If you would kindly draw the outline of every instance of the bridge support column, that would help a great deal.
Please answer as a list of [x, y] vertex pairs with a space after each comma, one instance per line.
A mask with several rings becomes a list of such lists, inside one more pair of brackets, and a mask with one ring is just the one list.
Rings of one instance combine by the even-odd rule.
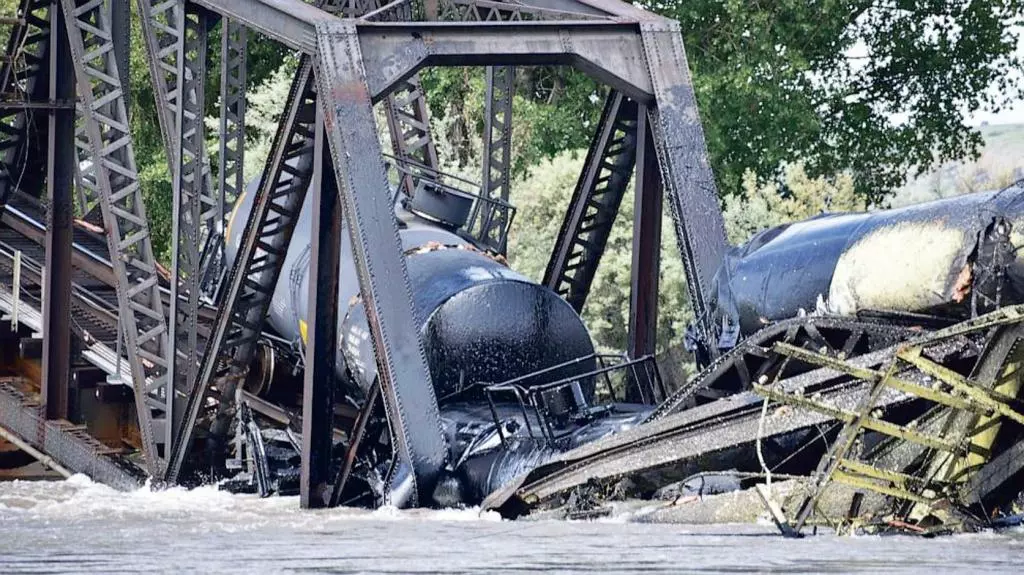
[[662, 184], [654, 140], [651, 132], [647, 106], [638, 106], [636, 175], [633, 232], [633, 247], [631, 273], [631, 292], [628, 343], [628, 354], [632, 360], [655, 352], [656, 332], [660, 262], [660, 250], [662, 211]]
[[[71, 301], [72, 209], [73, 181], [75, 170], [75, 113], [73, 108], [54, 107], [49, 112], [47, 167], [47, 195], [48, 199], [44, 288], [44, 330], [42, 372], [43, 383], [41, 397], [48, 419], [67, 419], [69, 415], [69, 395], [71, 342], [70, 333]], [[51, 10], [56, 25], [50, 26], [49, 98], [51, 102], [73, 102], [75, 97], [75, 73], [69, 48], [66, 28], [60, 22], [64, 15], [55, 2]]]
[[309, 340], [306, 347], [306, 364], [304, 380], [302, 431], [302, 453], [300, 487], [300, 503], [303, 508], [328, 507], [331, 497], [330, 464], [331, 460], [335, 371], [337, 344], [338, 291], [341, 253], [342, 212], [334, 170], [325, 138], [322, 106], [317, 106], [314, 151], [313, 179], [311, 186], [313, 212], [315, 221], [309, 262], [311, 277], [309, 300], [313, 305], [309, 314]]

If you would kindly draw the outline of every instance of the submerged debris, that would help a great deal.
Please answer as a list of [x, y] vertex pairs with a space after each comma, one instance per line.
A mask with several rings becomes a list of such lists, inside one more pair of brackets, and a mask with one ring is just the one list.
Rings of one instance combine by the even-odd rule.
[[[566, 452], [490, 495], [484, 505], [509, 517], [559, 510], [568, 518], [587, 510], [606, 510], [629, 500], [648, 501], [647, 508], [632, 514], [636, 521], [747, 521], [771, 517], [785, 534], [798, 535], [811, 526], [826, 525], [841, 532], [899, 532], [928, 535], [1001, 527], [1021, 523], [1020, 477], [1024, 477], [1024, 402], [1020, 401], [1024, 342], [1024, 262], [1016, 254], [1024, 242], [1024, 187], [893, 211], [861, 215], [824, 217], [766, 232], [738, 251], [719, 269], [717, 306], [718, 348], [729, 350], [711, 361], [714, 349], [701, 350], [708, 367], [664, 402], [643, 425]], [[715, 494], [704, 492], [695, 478], [716, 477]], [[814, 315], [798, 313], [809, 306]]]

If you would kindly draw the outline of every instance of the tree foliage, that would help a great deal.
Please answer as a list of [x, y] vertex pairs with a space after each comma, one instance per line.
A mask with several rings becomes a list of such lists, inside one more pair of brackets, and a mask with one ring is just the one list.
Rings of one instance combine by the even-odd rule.
[[968, 116], [981, 108], [996, 109], [1021, 95], [1020, 61], [1014, 56], [1024, 5], [1020, 0], [779, 0], [768, 2], [737, 0], [647, 0], [646, 7], [680, 21], [715, 172], [724, 191], [736, 191], [746, 170], [753, 170], [762, 181], [780, 175], [781, 166], [802, 160], [812, 176], [851, 172], [858, 192], [874, 202], [901, 185], [910, 172], [927, 170], [933, 163], [975, 155], [982, 141], [978, 132], [964, 124]]
[[[550, 159], [561, 152], [587, 147], [598, 118], [605, 90], [584, 74], [572, 69], [562, 68], [525, 67], [517, 69], [516, 86], [513, 101], [513, 174], [521, 178], [543, 159]], [[484, 68], [430, 68], [420, 74], [427, 94], [432, 118], [435, 122], [435, 136], [449, 143], [452, 154], [444, 167], [458, 169], [480, 166], [481, 138], [484, 129], [486, 88]]]
[[[740, 193], [745, 172], [752, 171], [761, 182], [784, 179], [784, 166], [802, 161], [811, 176], [851, 173], [857, 192], [876, 203], [904, 183], [908, 176], [942, 162], [975, 155], [981, 142], [979, 133], [965, 124], [967, 117], [980, 109], [993, 110], [1022, 95], [1020, 60], [1014, 55], [1024, 8], [1024, 0], [774, 0], [766, 3], [743, 0], [643, 0], [644, 7], [680, 21], [712, 164], [722, 194]], [[599, 113], [604, 90], [579, 72], [526, 67], [520, 71], [516, 94], [516, 128], [526, 143], [515, 158], [521, 174], [541, 158], [585, 146]], [[459, 165], [472, 161], [473, 149], [466, 135], [482, 130], [483, 71], [439, 69], [424, 74], [434, 116], [454, 116], [453, 132], [447, 135], [460, 151]]]

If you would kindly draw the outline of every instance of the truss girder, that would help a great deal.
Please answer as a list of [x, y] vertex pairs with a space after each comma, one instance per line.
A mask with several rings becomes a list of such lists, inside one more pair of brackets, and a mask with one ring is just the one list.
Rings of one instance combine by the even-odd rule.
[[496, 21], [519, 20], [577, 20], [608, 19], [610, 15], [583, 4], [577, 4], [560, 9], [556, 6], [542, 6], [540, 2], [506, 2], [487, 0], [441, 0], [433, 4], [411, 0], [398, 0], [388, 4], [373, 12], [368, 13], [363, 17], [366, 21], [389, 22], [414, 21], [421, 15], [428, 20], [447, 21]]
[[209, 232], [202, 251], [200, 267], [200, 290], [203, 296], [213, 301], [218, 301], [226, 265], [225, 236], [226, 206], [236, 201], [244, 186], [244, 176], [246, 91], [248, 30], [238, 22], [223, 17], [221, 21], [221, 43], [219, 147], [216, 188], [211, 189], [212, 197], [211, 211], [206, 216]]
[[362, 66], [358, 31], [352, 21], [340, 21], [318, 25], [318, 52], [316, 78], [320, 93], [326, 95], [320, 103], [348, 230], [352, 239], [353, 255], [377, 361], [380, 383], [391, 428], [396, 457], [411, 469], [414, 478], [409, 501], [394, 503], [416, 505], [430, 500], [434, 484], [447, 459], [447, 449], [436, 398], [414, 315], [410, 286], [377, 133], [372, 102]]
[[[28, 103], [46, 99], [47, 82], [43, 76], [48, 69], [48, 59], [51, 0], [24, 0], [19, 8], [19, 21], [12, 26], [6, 53], [8, 57], [0, 68], [0, 95], [7, 101]], [[11, 106], [0, 109], [0, 206], [5, 205], [13, 192], [19, 189], [31, 188], [38, 193], [42, 183], [43, 162], [29, 162], [32, 144], [32, 131], [40, 135], [36, 139], [40, 141], [44, 138], [31, 122], [32, 112], [28, 107]]]
[[148, 470], [155, 477], [163, 472], [163, 460], [157, 446], [164, 441], [164, 434], [154, 434], [154, 428], [165, 427], [169, 398], [167, 325], [159, 290], [159, 278], [152, 249], [148, 224], [133, 153], [123, 89], [117, 67], [111, 30], [110, 5], [102, 0], [61, 0], [75, 67], [79, 100], [78, 111], [82, 119], [84, 139], [77, 142], [82, 185], [99, 199], [113, 268], [119, 305], [119, 314], [135, 397], [142, 447]]
[[[316, 99], [311, 57], [303, 56], [289, 93], [285, 111], [275, 137], [272, 149], [232, 268], [226, 280], [227, 291], [220, 307], [180, 424], [180, 433], [176, 438], [165, 478], [172, 482], [176, 480], [191, 442], [195, 422], [209, 392], [212, 379], [218, 375], [218, 390], [222, 398], [232, 398], [238, 377], [247, 369], [253, 346], [259, 337], [293, 232], [312, 177], [316, 108]], [[233, 400], [220, 401], [215, 432], [226, 425]], [[227, 373], [217, 373], [223, 358], [226, 362]]]
[[222, 57], [220, 93], [221, 105], [220, 115], [219, 182], [219, 205], [222, 211], [218, 215], [219, 221], [224, 222], [223, 206], [228, 202], [233, 202], [244, 187], [245, 111], [246, 113], [247, 52], [248, 30], [237, 21], [225, 18], [222, 22], [221, 53]]
[[137, 0], [141, 30], [146, 49], [151, 83], [156, 98], [158, 122], [168, 159], [170, 172], [175, 173], [177, 161], [173, 155], [177, 153], [177, 135], [176, 121], [180, 87], [178, 79], [179, 68], [178, 59], [182, 52], [184, 20], [184, 0]]
[[474, 235], [483, 243], [500, 254], [505, 252], [505, 229], [509, 216], [508, 203], [510, 192], [513, 97], [515, 89], [515, 68], [511, 66], [488, 66], [486, 70], [485, 120], [483, 144], [483, 184], [480, 196], [489, 199], [499, 199], [503, 202], [495, 205], [495, 209], [482, 210], [479, 201], [474, 216], [473, 227]]
[[[180, 95], [183, 84], [191, 89], [192, 83], [188, 80], [183, 81], [178, 77], [182, 66], [180, 62], [190, 38], [186, 38], [186, 0], [137, 0], [145, 46], [147, 50], [151, 84], [157, 99], [158, 120], [171, 173], [175, 174], [180, 162], [178, 155], [180, 145], [179, 140], [181, 130], [178, 126]], [[209, 166], [207, 162], [203, 166], [204, 190], [214, 191]], [[206, 235], [214, 221], [210, 218], [201, 233]], [[195, 94], [187, 94], [187, 98], [194, 98]], [[207, 203], [213, 198], [207, 193]], [[192, 69], [191, 64], [184, 69]]]
[[544, 276], [543, 283], [564, 297], [577, 312], [582, 311], [626, 190], [632, 176], [636, 158], [638, 106], [619, 92], [613, 91], [608, 94], [597, 129], [575, 189]]
[[196, 378], [199, 346], [198, 323], [201, 270], [202, 231], [213, 224], [220, 211], [218, 199], [209, 187], [204, 168], [206, 164], [204, 118], [206, 68], [209, 22], [206, 10], [185, 10], [183, 22], [184, 40], [179, 46], [176, 93], [184, 95], [178, 102], [174, 124], [178, 132], [173, 139], [177, 146], [175, 157], [172, 246], [172, 268], [169, 325], [169, 339], [175, 360], [168, 368], [175, 392], [168, 432], [168, 444], [172, 441], [182, 421], [174, 412], [184, 408], [192, 385]]
[[442, 21], [502, 21], [591, 19], [595, 17], [584, 14], [524, 6], [508, 2], [502, 2], [486, 0], [439, 0], [438, 5], [438, 13], [436, 18], [430, 18]]
[[[431, 134], [426, 98], [418, 76], [413, 76], [399, 84], [393, 92], [388, 95], [384, 102], [386, 116], [393, 149], [396, 157], [401, 161], [414, 163], [426, 168], [428, 174], [438, 169], [438, 162], [436, 149]], [[415, 187], [412, 174], [404, 173], [401, 182], [406, 194], [411, 196]]]

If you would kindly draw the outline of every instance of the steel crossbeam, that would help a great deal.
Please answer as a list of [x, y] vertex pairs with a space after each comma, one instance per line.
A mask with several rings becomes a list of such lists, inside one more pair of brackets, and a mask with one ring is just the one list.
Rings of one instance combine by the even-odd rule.
[[141, 440], [148, 470], [154, 476], [161, 476], [164, 464], [158, 445], [166, 443], [166, 416], [171, 395], [169, 387], [167, 325], [159, 290], [159, 278], [151, 244], [148, 222], [135, 164], [124, 94], [114, 50], [109, 5], [102, 0], [61, 0], [76, 74], [80, 115], [83, 121], [82, 137], [77, 142], [82, 185], [99, 200], [110, 253], [117, 291], [122, 329], [138, 414]]

